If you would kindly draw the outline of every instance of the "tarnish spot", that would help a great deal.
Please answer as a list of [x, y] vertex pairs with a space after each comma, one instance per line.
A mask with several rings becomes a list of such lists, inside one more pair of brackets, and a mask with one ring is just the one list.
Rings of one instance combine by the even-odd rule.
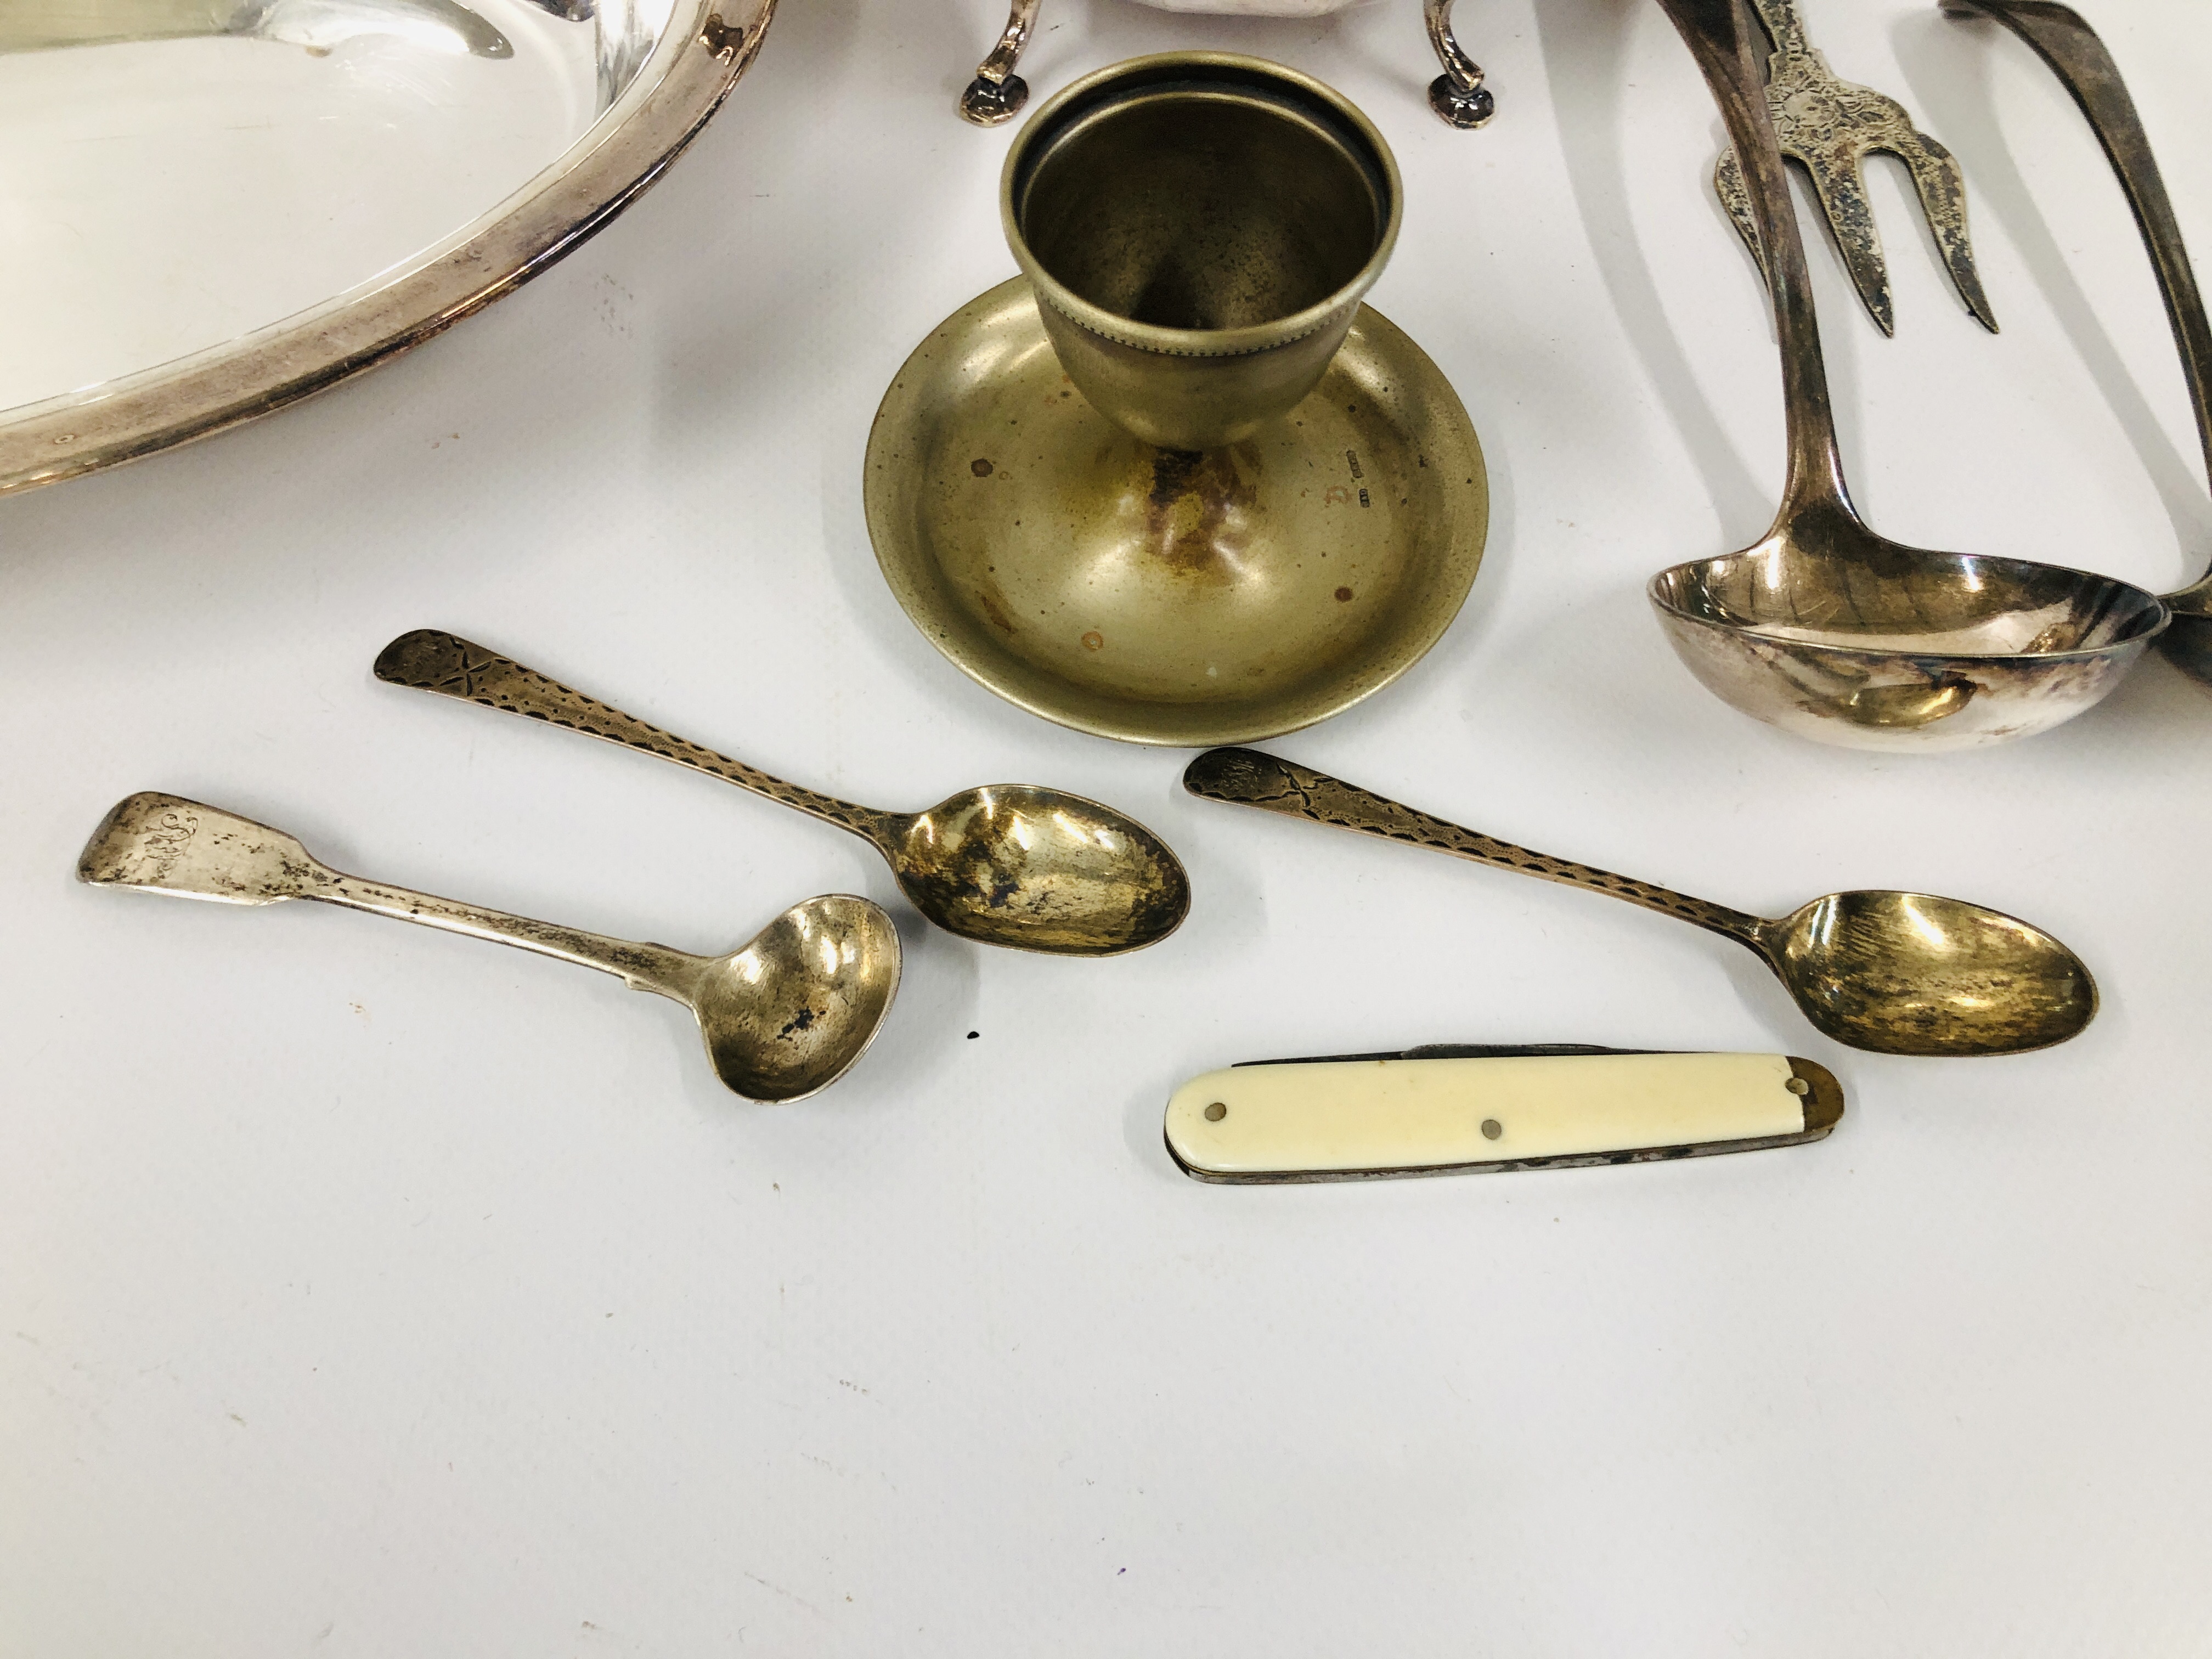
[[702, 27], [698, 40], [709, 53], [720, 59], [726, 61], [734, 56], [744, 41], [745, 31], [743, 27], [726, 24], [718, 13], [708, 16]]
[[1228, 578], [1224, 563], [1242, 550], [1243, 522], [1255, 505], [1257, 493], [1237, 466], [1237, 456], [1249, 447], [1242, 445], [1206, 453], [1159, 449], [1152, 457], [1152, 483], [1146, 501], [1145, 520], [1152, 550], [1170, 568], [1180, 573]]

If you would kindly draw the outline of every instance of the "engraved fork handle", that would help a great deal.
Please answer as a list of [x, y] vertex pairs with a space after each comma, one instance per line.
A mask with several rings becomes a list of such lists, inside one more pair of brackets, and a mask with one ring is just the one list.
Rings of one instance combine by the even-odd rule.
[[1717, 103], [1745, 174], [1760, 241], [1781, 354], [1788, 428], [1788, 477], [1775, 526], [1778, 529], [1809, 508], [1824, 508], [1856, 523], [1842, 466], [1806, 257], [1741, 0], [1659, 0], [1698, 62]]
[[[1989, 17], [2009, 27], [2044, 60], [2074, 98], [2097, 137], [2122, 185], [2154, 265], [2182, 363], [2206, 465], [2208, 483], [2212, 483], [2212, 331], [2181, 233], [2141, 118], [2110, 52], [2089, 24], [2070, 8], [2045, 0], [1942, 0], [1942, 10], [1954, 18]], [[2194, 595], [2212, 588], [2212, 571], [2185, 591]]]
[[1765, 957], [1761, 918], [1582, 864], [1534, 852], [1448, 822], [1330, 776], [1264, 753], [1243, 748], [1220, 748], [1203, 753], [1186, 769], [1185, 789], [1203, 798], [1256, 808], [1447, 853], [1451, 855], [1619, 898], [1717, 933]]
[[1794, 56], [1813, 55], [1808, 40], [1793, 0], [1752, 0], [1761, 23], [1779, 53]]
[[524, 715], [656, 755], [782, 804], [855, 835], [891, 856], [899, 849], [906, 817], [856, 805], [792, 784], [635, 719], [486, 648], [440, 630], [420, 629], [395, 639], [378, 657], [373, 672], [379, 679]]

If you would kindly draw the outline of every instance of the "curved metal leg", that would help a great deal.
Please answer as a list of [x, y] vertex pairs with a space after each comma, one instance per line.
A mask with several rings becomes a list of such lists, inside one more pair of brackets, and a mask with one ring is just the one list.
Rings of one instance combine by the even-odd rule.
[[960, 114], [972, 124], [987, 126], [999, 125], [1012, 118], [1025, 104], [1029, 91], [1026, 82], [1012, 71], [1034, 25], [1042, 0], [1013, 0], [1009, 19], [1000, 39], [978, 68], [977, 75], [963, 94], [958, 105]]
[[1425, 16], [1430, 40], [1446, 71], [1431, 83], [1428, 93], [1431, 107], [1441, 118], [1455, 128], [1469, 130], [1485, 125], [1495, 114], [1494, 95], [1483, 86], [1484, 71], [1460, 46], [1450, 31], [1449, 16], [1454, 0], [1425, 0]]

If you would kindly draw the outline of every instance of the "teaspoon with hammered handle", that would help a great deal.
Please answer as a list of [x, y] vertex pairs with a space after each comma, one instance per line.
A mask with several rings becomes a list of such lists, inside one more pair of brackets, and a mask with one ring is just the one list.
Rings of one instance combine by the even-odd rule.
[[877, 904], [853, 895], [817, 896], [785, 911], [745, 945], [720, 957], [703, 958], [658, 944], [630, 942], [475, 907], [340, 873], [315, 860], [295, 837], [234, 814], [174, 796], [149, 791], [118, 802], [95, 831], [79, 860], [77, 878], [86, 883], [255, 906], [298, 898], [326, 902], [508, 945], [619, 976], [632, 987], [681, 1001], [694, 1012], [716, 1075], [732, 1091], [757, 1103], [790, 1103], [814, 1094], [842, 1077], [870, 1044], [890, 1007], [900, 978], [901, 952], [894, 922]]
[[904, 893], [925, 918], [949, 933], [983, 943], [1053, 954], [1105, 957], [1150, 945], [1172, 933], [1188, 912], [1188, 878], [1174, 853], [1144, 825], [1098, 803], [1060, 791], [1019, 784], [966, 789], [921, 813], [896, 813], [855, 805], [792, 784], [659, 729], [474, 643], [428, 629], [400, 636], [381, 652], [373, 671], [382, 680], [526, 715], [659, 756], [834, 824], [869, 842], [885, 858]]
[[1202, 754], [1185, 770], [1184, 785], [1191, 793], [1417, 845], [1611, 896], [1688, 921], [1744, 945], [1762, 959], [1819, 1030], [1842, 1044], [1874, 1052], [1911, 1055], [1980, 1055], [2023, 1052], [2066, 1041], [2085, 1028], [2097, 1011], [2097, 989], [2085, 965], [2057, 939], [2014, 918], [1963, 901], [1887, 890], [1828, 894], [1779, 919], [1761, 918], [1583, 865], [1528, 851], [1408, 807], [1312, 769], [1247, 748], [1221, 748]]

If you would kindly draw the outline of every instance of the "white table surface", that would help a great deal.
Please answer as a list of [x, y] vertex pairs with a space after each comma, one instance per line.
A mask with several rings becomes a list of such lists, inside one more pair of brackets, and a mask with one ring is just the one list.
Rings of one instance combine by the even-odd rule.
[[[791, 1], [735, 99], [661, 185], [561, 267], [445, 338], [309, 404], [204, 445], [0, 504], [0, 688], [6, 691], [0, 967], [0, 1651], [13, 1656], [929, 1654], [2199, 1655], [2212, 1652], [2212, 1255], [2203, 809], [2212, 795], [2212, 696], [2153, 659], [2092, 714], [2032, 742], [1959, 757], [1883, 757], [1802, 745], [1717, 704], [1672, 659], [1640, 594], [1650, 572], [1760, 532], [1782, 465], [1778, 378], [1753, 272], [1706, 190], [1718, 120], [1657, 8], [1632, 0], [1485, 0], [1460, 8], [1501, 113], [1466, 136], [1427, 112], [1428, 54], [1411, 0], [1307, 22], [1178, 19], [1114, 1], [1051, 0], [1023, 69], [1039, 95], [1118, 57], [1190, 43], [1245, 48], [1317, 72], [1364, 105], [1398, 151], [1410, 202], [1396, 260], [1372, 296], [1452, 377], [1488, 447], [1495, 519], [1474, 596], [1437, 651], [1395, 688], [1279, 750], [1494, 833], [1770, 914], [1850, 886], [1918, 887], [2025, 914], [2078, 949], [2103, 987], [2096, 1024], [2057, 1051], [1980, 1062], [1875, 1058], [1820, 1039], [1751, 957], [1696, 930], [1592, 896], [1184, 797], [1177, 755], [1076, 736], [1001, 704], [939, 659], [878, 579], [858, 492], [869, 416], [902, 356], [939, 319], [1010, 272], [994, 194], [1007, 139], [951, 114], [996, 7]], [[2087, 125], [2019, 41], [1899, 0], [1810, 3], [1810, 27], [1838, 72], [1897, 94], [1965, 165], [1995, 339], [1951, 295], [1896, 168], [1875, 169], [1900, 331], [1884, 342], [1814, 247], [1849, 465], [1869, 516], [1899, 539], [2074, 562], [2165, 589], [2212, 552], [2212, 510], [2148, 262]], [[1170, 1087], [1221, 1063], [1457, 1040], [1796, 1051], [1838, 1072], [1851, 1111], [1824, 1145], [1684, 1164], [1346, 1186], [1211, 1188], [1178, 1174], [1158, 1137]], [[82, 889], [72, 862], [106, 807], [137, 788], [169, 789], [288, 828], [340, 867], [611, 933], [719, 950], [811, 892], [865, 892], [899, 911], [907, 979], [888, 1029], [847, 1081], [802, 1107], [747, 1106], [716, 1085], [681, 1009], [549, 961], [307, 904], [232, 910]], [[915, 807], [977, 781], [1057, 783], [1132, 810], [1184, 856], [1197, 904], [1167, 944], [1104, 963], [994, 952], [925, 929], [860, 842], [647, 757], [373, 682], [378, 647], [421, 624], [458, 630], [703, 742], [866, 802]], [[2199, 251], [2212, 254], [2212, 25], [2196, 0], [2096, 3]]]

